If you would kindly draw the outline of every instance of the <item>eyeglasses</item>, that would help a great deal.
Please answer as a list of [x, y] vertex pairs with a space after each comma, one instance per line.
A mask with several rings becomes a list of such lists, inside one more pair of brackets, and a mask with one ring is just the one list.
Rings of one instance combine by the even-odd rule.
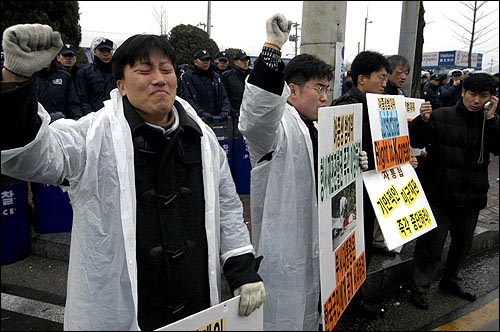
[[380, 77], [374, 77], [368, 76], [368, 78], [372, 79], [377, 80], [381, 83], [385, 83], [389, 80], [388, 79], [386, 76]]
[[314, 89], [319, 95], [323, 94], [327, 95], [331, 92], [331, 88], [328, 86], [320, 86], [312, 87], [305, 85], [301, 85], [304, 87], [311, 88], [309, 89]]

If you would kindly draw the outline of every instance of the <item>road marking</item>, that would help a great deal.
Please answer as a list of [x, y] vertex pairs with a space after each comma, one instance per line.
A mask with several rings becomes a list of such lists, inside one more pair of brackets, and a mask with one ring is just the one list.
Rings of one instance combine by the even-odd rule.
[[48, 303], [38, 301], [4, 293], [1, 293], [1, 308], [7, 310], [21, 314], [35, 317], [63, 324], [64, 314], [64, 307]]
[[499, 310], [499, 302], [498, 298], [474, 311], [455, 320], [449, 323], [439, 327], [432, 331], [479, 331], [479, 328], [495, 320], [498, 320]]

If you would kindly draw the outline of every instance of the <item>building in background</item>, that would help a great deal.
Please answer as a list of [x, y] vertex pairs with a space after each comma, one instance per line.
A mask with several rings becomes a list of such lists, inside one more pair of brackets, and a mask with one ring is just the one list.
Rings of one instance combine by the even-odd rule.
[[[453, 69], [462, 69], [469, 68], [468, 63], [468, 52], [456, 50], [454, 51], [426, 52], [422, 54], [422, 70], [431, 72], [434, 74], [444, 74]], [[478, 70], [482, 70], [482, 66], [483, 54], [479, 53], [472, 53], [471, 66], [469, 67]]]

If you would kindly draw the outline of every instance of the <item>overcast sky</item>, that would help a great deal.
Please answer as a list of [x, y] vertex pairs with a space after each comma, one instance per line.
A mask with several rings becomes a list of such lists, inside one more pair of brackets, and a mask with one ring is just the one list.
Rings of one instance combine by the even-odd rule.
[[[129, 36], [139, 33], [160, 33], [160, 26], [152, 13], [161, 11], [162, 4], [167, 12], [167, 31], [180, 24], [196, 25], [207, 22], [208, 1], [79, 1], [80, 9], [80, 23], [82, 30], [82, 47], [89, 47], [93, 38], [104, 35], [119, 45]], [[226, 48], [241, 48], [250, 55], [258, 55], [266, 38], [265, 23], [269, 16], [278, 12], [282, 13], [293, 22], [302, 23], [302, 1], [211, 1], [211, 18], [212, 22], [211, 37], [222, 50]], [[398, 53], [402, 1], [348, 1], [345, 40], [345, 57], [350, 63], [358, 51], [358, 45], [363, 50], [364, 21], [368, 10], [367, 41], [366, 49], [378, 51], [386, 55]], [[463, 15], [471, 16], [471, 11], [458, 1], [424, 1], [426, 26], [424, 32], [424, 52], [463, 50], [468, 52], [468, 47], [453, 31], [460, 34], [465, 31], [449, 20], [462, 21], [465, 27], [468, 23]], [[482, 39], [486, 42], [474, 48], [473, 53], [483, 53], [483, 70], [498, 72], [499, 54], [498, 25], [499, 1], [489, 1], [485, 6], [485, 13], [493, 13], [481, 21], [479, 26], [484, 27], [486, 23], [491, 23], [491, 29], [496, 30]], [[294, 42], [287, 42], [282, 49], [283, 56], [293, 57], [295, 46]]]

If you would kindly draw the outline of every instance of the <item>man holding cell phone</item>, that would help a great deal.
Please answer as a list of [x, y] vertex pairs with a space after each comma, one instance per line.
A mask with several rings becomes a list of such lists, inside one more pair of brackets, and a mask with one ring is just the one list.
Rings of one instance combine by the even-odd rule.
[[464, 261], [470, 250], [480, 211], [487, 205], [488, 181], [488, 167], [491, 154], [498, 155], [500, 151], [499, 118], [495, 112], [499, 100], [494, 94], [496, 84], [491, 74], [475, 73], [468, 76], [464, 81], [460, 99], [456, 105], [432, 110], [423, 110], [409, 125], [409, 133], [412, 146], [419, 148], [426, 148], [428, 168], [434, 173], [433, 181], [421, 182], [437, 223], [436, 228], [417, 238], [414, 254], [411, 288], [411, 300], [417, 308], [428, 309], [427, 293], [436, 274], [440, 264], [445, 242], [449, 231], [451, 235], [451, 242], [443, 274], [439, 286], [442, 291], [473, 302], [477, 296], [464, 288], [460, 274]]

